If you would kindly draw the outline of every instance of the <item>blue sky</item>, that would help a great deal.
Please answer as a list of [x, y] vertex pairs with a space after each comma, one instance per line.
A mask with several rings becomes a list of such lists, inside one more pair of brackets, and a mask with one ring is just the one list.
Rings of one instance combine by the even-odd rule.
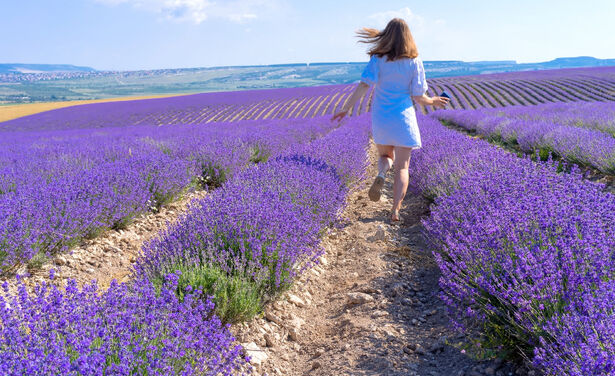
[[3, 21], [0, 25], [0, 63], [61, 63], [90, 66], [99, 69], [141, 69], [310, 62], [365, 61], [365, 45], [357, 44], [353, 32], [361, 26], [383, 27], [388, 19], [399, 15], [409, 22], [423, 60], [516, 60], [520, 62], [546, 61], [557, 57], [587, 55], [603, 58], [615, 58], [615, 0], [589, 0], [584, 2], [564, 0], [527, 0], [505, 1], [470, 0], [410, 1], [384, 0], [367, 1], [356, 0], [161, 0], [0, 0], [0, 9]]

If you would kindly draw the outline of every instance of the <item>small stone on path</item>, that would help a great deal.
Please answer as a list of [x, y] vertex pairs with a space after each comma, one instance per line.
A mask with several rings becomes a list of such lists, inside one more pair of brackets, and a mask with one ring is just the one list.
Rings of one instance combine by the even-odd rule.
[[352, 305], [361, 304], [363, 304], [374, 301], [374, 298], [370, 295], [364, 293], [356, 292], [351, 292], [346, 294], [346, 295], [348, 299], [348, 303]]
[[389, 314], [388, 312], [381, 310], [377, 310], [372, 313], [372, 317], [376, 318], [381, 317], [388, 316]]
[[283, 325], [283, 322], [281, 318], [280, 318], [270, 311], [265, 311], [265, 318], [270, 321], [279, 325]]
[[307, 306], [304, 300], [293, 294], [288, 294], [288, 301], [299, 307], [305, 307]]
[[250, 358], [250, 363], [256, 366], [260, 366], [268, 357], [267, 353], [263, 350], [259, 348], [257, 344], [253, 342], [249, 342], [251, 343], [243, 344], [242, 346], [246, 355]]
[[383, 226], [381, 225], [376, 231], [374, 235], [368, 238], [368, 240], [372, 242], [381, 241], [386, 241], [387, 239], [386, 231], [385, 230]]

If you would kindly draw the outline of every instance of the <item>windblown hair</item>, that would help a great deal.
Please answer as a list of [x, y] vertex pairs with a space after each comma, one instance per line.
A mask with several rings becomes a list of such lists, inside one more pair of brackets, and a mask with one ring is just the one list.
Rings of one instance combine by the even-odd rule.
[[377, 55], [378, 57], [387, 56], [388, 60], [392, 61], [403, 58], [417, 58], [418, 52], [414, 39], [406, 22], [402, 19], [398, 18], [393, 18], [387, 25], [385, 29], [381, 31], [371, 28], [363, 28], [357, 32], [357, 36], [361, 38], [360, 42], [374, 45], [368, 51], [369, 56]]

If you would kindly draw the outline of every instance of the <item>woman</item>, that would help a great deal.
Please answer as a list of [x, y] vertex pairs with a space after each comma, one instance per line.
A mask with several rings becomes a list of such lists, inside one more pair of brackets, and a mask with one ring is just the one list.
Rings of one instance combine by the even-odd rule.
[[372, 106], [372, 132], [380, 157], [378, 163], [378, 174], [369, 191], [370, 200], [379, 201], [388, 169], [394, 166], [393, 203], [391, 221], [400, 221], [399, 212], [407, 189], [409, 177], [409, 162], [411, 151], [422, 146], [413, 102], [423, 105], [429, 105], [441, 108], [448, 104], [448, 98], [426, 96], [427, 84], [422, 61], [418, 57], [418, 51], [408, 26], [404, 20], [397, 18], [391, 20], [383, 31], [368, 28], [364, 28], [357, 33], [363, 43], [367, 43], [372, 45], [368, 52], [371, 59], [361, 75], [361, 81], [341, 111], [335, 114], [332, 119], [341, 121], [360, 98], [365, 95], [370, 85], [375, 85]]

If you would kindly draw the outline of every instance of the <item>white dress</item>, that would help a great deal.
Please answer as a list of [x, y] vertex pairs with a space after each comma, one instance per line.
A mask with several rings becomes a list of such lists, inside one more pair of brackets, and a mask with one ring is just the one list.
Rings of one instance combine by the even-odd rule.
[[380, 57], [373, 55], [361, 76], [361, 81], [371, 85], [375, 85], [371, 109], [372, 117], [372, 130], [374, 142], [378, 144], [415, 148], [421, 148], [421, 140], [414, 107], [411, 96], [422, 96], [428, 90], [423, 64], [418, 57], [413, 59], [405, 58], [389, 62], [386, 56]]

